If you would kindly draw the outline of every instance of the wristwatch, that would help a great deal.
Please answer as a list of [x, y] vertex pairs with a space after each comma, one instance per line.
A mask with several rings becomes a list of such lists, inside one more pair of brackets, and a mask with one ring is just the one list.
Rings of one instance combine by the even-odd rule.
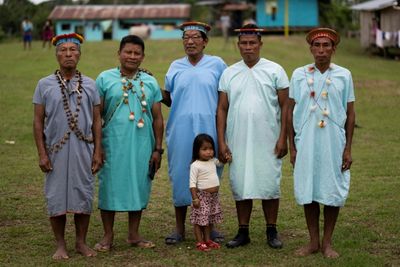
[[164, 152], [164, 149], [160, 148], [157, 148], [153, 151], [157, 151], [161, 156]]

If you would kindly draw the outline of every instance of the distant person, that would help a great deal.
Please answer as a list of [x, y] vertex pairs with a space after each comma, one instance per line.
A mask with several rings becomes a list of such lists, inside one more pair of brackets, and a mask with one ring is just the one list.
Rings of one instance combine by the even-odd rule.
[[43, 42], [42, 47], [44, 48], [46, 47], [46, 43], [48, 43], [48, 47], [50, 50], [51, 46], [51, 41], [54, 35], [54, 31], [53, 26], [51, 20], [47, 20], [45, 23], [45, 24], [42, 29], [42, 36]]
[[222, 34], [225, 41], [225, 45], [229, 40], [229, 32], [231, 25], [231, 21], [229, 13], [225, 12], [221, 15], [220, 19]]
[[219, 158], [222, 162], [226, 162], [226, 155], [232, 154], [232, 163], [229, 168], [231, 187], [236, 206], [238, 225], [238, 231], [236, 236], [225, 245], [229, 248], [235, 248], [250, 243], [249, 226], [254, 200], [261, 200], [266, 227], [266, 244], [275, 249], [280, 249], [283, 245], [278, 235], [277, 228], [277, 221], [279, 206], [282, 159], [287, 153], [287, 139], [286, 124], [288, 91], [289, 81], [285, 71], [279, 64], [259, 56], [263, 43], [261, 37], [262, 29], [253, 24], [248, 24], [239, 29], [235, 30], [238, 34], [238, 45], [242, 60], [230, 66], [223, 72], [219, 84], [220, 95], [217, 112], [217, 126], [219, 150]]
[[218, 193], [219, 189], [219, 179], [216, 166], [224, 166], [218, 159], [214, 158], [215, 154], [215, 145], [212, 137], [206, 134], [198, 134], [194, 140], [193, 147], [192, 162], [190, 166], [190, 189], [192, 196], [192, 208], [190, 216], [190, 220], [194, 227], [194, 231], [196, 239], [196, 249], [202, 251], [207, 251], [220, 248], [220, 244], [211, 240], [211, 225], [222, 222], [223, 217]]
[[21, 24], [21, 29], [23, 37], [23, 46], [25, 51], [27, 48], [31, 49], [32, 36], [33, 30], [33, 26], [32, 22], [27, 18], [29, 17], [25, 17]]
[[114, 237], [113, 229], [116, 212], [128, 212], [128, 226], [127, 243], [132, 246], [143, 248], [152, 248], [156, 245], [151, 241], [145, 239], [140, 235], [139, 230], [143, 210], [146, 209], [149, 201], [152, 183], [155, 173], [160, 167], [163, 151], [162, 147], [163, 131], [163, 120], [160, 103], [162, 96], [157, 80], [147, 71], [139, 67], [145, 58], [145, 45], [143, 40], [135, 35], [129, 35], [122, 38], [118, 51], [119, 66], [102, 72], [96, 79], [96, 83], [101, 99], [101, 110], [103, 122], [102, 132], [103, 136], [102, 142], [105, 159], [105, 163], [99, 174], [99, 207], [103, 224], [104, 234], [102, 240], [95, 245], [95, 250], [103, 252], [110, 251], [113, 245]]
[[76, 68], [81, 55], [80, 48], [83, 38], [75, 33], [56, 36], [52, 41], [56, 48], [56, 56], [59, 66], [55, 73], [44, 78], [39, 81], [33, 97], [34, 109], [34, 135], [39, 157], [39, 168], [46, 173], [45, 192], [50, 223], [56, 240], [57, 249], [52, 258], [57, 260], [69, 258], [65, 241], [66, 213], [73, 213], [76, 230], [76, 237], [75, 248], [77, 252], [85, 256], [96, 256], [95, 252], [86, 245], [86, 239], [92, 207], [92, 202], [94, 194], [95, 180], [94, 175], [102, 165], [100, 99], [93, 80], [81, 74]]
[[[169, 176], [172, 184], [173, 202], [175, 209], [175, 218], [176, 226], [175, 231], [165, 238], [165, 244], [173, 245], [185, 240], [185, 221], [188, 207], [193, 203], [189, 187], [189, 171], [193, 140], [200, 133], [207, 133], [216, 141], [216, 109], [218, 101], [218, 84], [220, 76], [226, 65], [220, 57], [203, 54], [209, 40], [207, 34], [211, 27], [203, 22], [185, 22], [180, 27], [183, 32], [182, 38], [183, 46], [186, 56], [176, 60], [171, 64], [165, 78], [165, 90], [163, 90], [163, 103], [171, 107], [166, 129], [166, 141], [168, 148], [168, 156]], [[224, 240], [222, 234], [217, 231], [213, 230], [210, 235], [215, 242]]]
[[[290, 149], [290, 160], [294, 167], [294, 192], [297, 203], [303, 206], [310, 239], [309, 243], [296, 251], [297, 256], [305, 256], [321, 251], [326, 258], [335, 258], [340, 255], [332, 248], [332, 236], [339, 213], [340, 208], [344, 205], [349, 192], [350, 180], [350, 169], [352, 162], [351, 149], [355, 118], [354, 103], [355, 99], [351, 71], [330, 62], [340, 41], [340, 37], [336, 31], [328, 28], [317, 28], [308, 33], [306, 39], [310, 47], [310, 51], [314, 58], [314, 63], [298, 68], [294, 71], [291, 80], [289, 97], [288, 130]], [[323, 214], [323, 236], [320, 244], [320, 204], [324, 205]]]

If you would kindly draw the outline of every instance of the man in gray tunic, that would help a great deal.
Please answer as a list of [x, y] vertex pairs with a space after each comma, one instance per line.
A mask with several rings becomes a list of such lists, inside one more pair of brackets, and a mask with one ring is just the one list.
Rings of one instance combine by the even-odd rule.
[[102, 164], [101, 141], [100, 99], [93, 80], [83, 75], [76, 69], [81, 55], [80, 48], [83, 39], [79, 34], [72, 33], [56, 36], [52, 42], [56, 47], [56, 57], [59, 64], [59, 70], [39, 81], [33, 97], [34, 109], [34, 135], [39, 157], [39, 165], [42, 171], [46, 173], [45, 193], [46, 197], [51, 226], [55, 236], [57, 247], [53, 260], [68, 259], [66, 244], [64, 237], [67, 213], [73, 213], [76, 229], [76, 239], [75, 248], [77, 252], [85, 256], [96, 256], [95, 252], [86, 245], [86, 238], [92, 206], [95, 179], [94, 173], [98, 171]]

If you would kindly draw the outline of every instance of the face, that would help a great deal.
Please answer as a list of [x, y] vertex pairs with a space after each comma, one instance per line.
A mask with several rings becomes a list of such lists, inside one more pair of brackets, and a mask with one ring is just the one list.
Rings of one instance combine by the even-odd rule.
[[249, 65], [253, 65], [258, 62], [260, 55], [260, 50], [263, 44], [261, 40], [259, 40], [258, 36], [254, 34], [249, 34], [251, 35], [244, 35], [240, 36], [238, 43], [238, 47], [240, 51], [240, 53], [245, 63]]
[[121, 69], [129, 72], [133, 72], [137, 70], [142, 62], [143, 62], [145, 56], [141, 46], [136, 44], [128, 43], [118, 52], [119, 60], [121, 65]]
[[330, 39], [325, 37], [320, 37], [322, 38], [316, 38], [312, 43], [310, 47], [310, 50], [314, 58], [316, 64], [320, 65], [323, 64], [329, 64], [332, 56], [335, 51], [336, 47]]
[[80, 50], [77, 44], [69, 42], [67, 43], [63, 43], [57, 46], [56, 50], [56, 54], [57, 60], [61, 69], [74, 69], [76, 68], [80, 58]]
[[194, 30], [187, 30], [189, 31], [185, 31], [182, 38], [183, 38], [183, 44], [185, 52], [189, 57], [192, 56], [196, 56], [201, 55], [208, 42], [208, 40], [204, 40], [201, 35], [200, 31]]
[[203, 143], [200, 148], [199, 153], [199, 159], [203, 161], [206, 161], [213, 158], [214, 154], [214, 151], [211, 143], [207, 142], [203, 142]]

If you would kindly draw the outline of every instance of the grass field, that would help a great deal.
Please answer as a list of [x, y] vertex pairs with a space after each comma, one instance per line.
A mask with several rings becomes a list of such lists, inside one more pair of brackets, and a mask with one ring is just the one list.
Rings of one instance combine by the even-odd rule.
[[[117, 215], [115, 227], [115, 249], [110, 253], [100, 254], [95, 258], [86, 259], [74, 252], [74, 230], [72, 216], [68, 216], [67, 231], [67, 240], [71, 258], [66, 262], [56, 263], [50, 259], [54, 249], [53, 238], [47, 216], [43, 193], [43, 176], [37, 164], [36, 150], [32, 135], [32, 95], [38, 79], [54, 72], [57, 66], [53, 50], [42, 50], [40, 42], [34, 43], [32, 51], [23, 51], [20, 43], [0, 44], [0, 254], [0, 266], [41, 266], [45, 265], [102, 266], [400, 266], [400, 166], [400, 63], [370, 56], [364, 53], [356, 40], [343, 39], [333, 61], [351, 70], [355, 83], [357, 128], [355, 129], [351, 188], [348, 201], [341, 211], [334, 236], [334, 246], [342, 256], [335, 260], [324, 259], [319, 253], [303, 259], [293, 256], [293, 251], [305, 242], [308, 237], [302, 208], [295, 203], [293, 195], [292, 169], [286, 156], [283, 172], [281, 204], [278, 222], [280, 233], [285, 245], [282, 250], [273, 250], [265, 245], [265, 224], [262, 216], [261, 203], [255, 202], [250, 228], [252, 243], [245, 247], [233, 250], [223, 249], [206, 253], [200, 253], [194, 250], [194, 240], [189, 223], [186, 243], [174, 247], [164, 246], [164, 237], [173, 230], [174, 218], [166, 159], [154, 182], [150, 203], [143, 215], [141, 230], [144, 237], [155, 242], [157, 246], [154, 250], [146, 250], [129, 247], [125, 242], [127, 230], [127, 215], [123, 213]], [[295, 67], [309, 63], [312, 59], [303, 37], [295, 36], [287, 39], [280, 37], [264, 37], [263, 56], [281, 64], [290, 76]], [[116, 54], [118, 42], [84, 43], [79, 70], [94, 79], [101, 71], [118, 65]], [[147, 41], [146, 60], [142, 66], [151, 70], [162, 86], [165, 73], [173, 59], [183, 56], [181, 41]], [[235, 234], [237, 225], [234, 204], [225, 170], [221, 193], [225, 217], [224, 223], [220, 227], [228, 240]], [[239, 53], [232, 43], [223, 47], [223, 39], [215, 38], [211, 40], [205, 52], [221, 56], [229, 65], [240, 59]], [[102, 237], [102, 227], [99, 212], [96, 208], [91, 219], [87, 242], [92, 246]], [[163, 109], [164, 118], [168, 118], [168, 109]], [[16, 141], [12, 145], [8, 141]]]

